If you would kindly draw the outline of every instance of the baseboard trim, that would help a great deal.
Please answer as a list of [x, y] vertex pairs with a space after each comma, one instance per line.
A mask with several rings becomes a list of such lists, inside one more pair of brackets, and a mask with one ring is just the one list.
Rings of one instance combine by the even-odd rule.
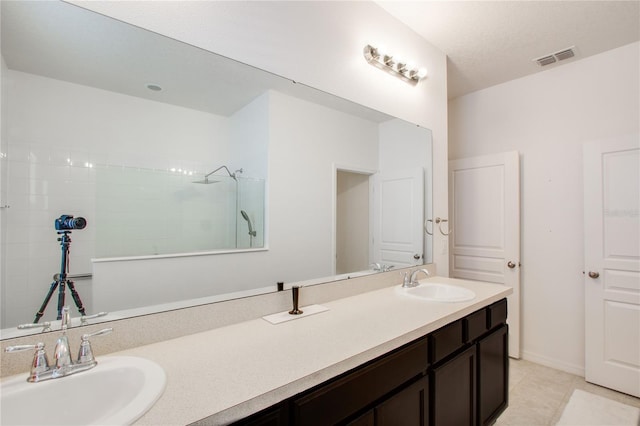
[[521, 351], [522, 359], [529, 361], [552, 368], [570, 373], [581, 377], [585, 377], [585, 371], [584, 366], [582, 366], [564, 362], [556, 359], [547, 357], [542, 355], [523, 350]]

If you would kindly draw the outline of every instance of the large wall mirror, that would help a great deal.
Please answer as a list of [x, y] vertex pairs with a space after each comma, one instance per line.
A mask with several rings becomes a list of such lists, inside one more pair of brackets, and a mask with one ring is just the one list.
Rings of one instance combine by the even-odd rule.
[[[71, 276], [87, 314], [110, 312], [106, 320], [275, 291], [278, 282], [307, 285], [374, 273], [386, 267], [401, 267], [432, 262], [431, 241], [423, 226], [431, 211], [431, 131], [215, 54], [63, 2], [53, 1], [2, 1], [2, 157], [0, 162], [2, 338], [14, 336], [8, 330], [32, 321], [55, 283], [54, 275], [64, 271]], [[53, 222], [65, 215], [87, 219], [83, 229], [56, 229]], [[52, 294], [40, 322], [57, 319], [59, 285]], [[65, 300], [77, 317], [69, 288]]]

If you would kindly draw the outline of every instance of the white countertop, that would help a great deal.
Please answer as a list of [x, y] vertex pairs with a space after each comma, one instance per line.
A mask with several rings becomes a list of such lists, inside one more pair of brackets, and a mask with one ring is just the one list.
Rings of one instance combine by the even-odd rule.
[[472, 289], [477, 295], [473, 301], [452, 303], [437, 303], [404, 296], [397, 291], [394, 286], [322, 304], [328, 311], [273, 325], [262, 318], [112, 354], [139, 356], [155, 361], [165, 369], [167, 376], [167, 386], [161, 398], [136, 424], [145, 425], [183, 425], [208, 417], [207, 424], [225, 424], [260, 410], [364, 363], [509, 295], [512, 289], [501, 285], [434, 277], [420, 282], [434, 281], [452, 284]]

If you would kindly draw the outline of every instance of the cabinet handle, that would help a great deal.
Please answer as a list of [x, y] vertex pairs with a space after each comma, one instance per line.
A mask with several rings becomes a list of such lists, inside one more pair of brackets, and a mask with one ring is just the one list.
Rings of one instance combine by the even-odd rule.
[[589, 277], [593, 279], [597, 279], [598, 278], [600, 274], [598, 272], [590, 271], [588, 274]]
[[516, 264], [510, 261], [509, 261], [507, 265], [508, 267], [508, 268], [512, 269], [515, 268]]

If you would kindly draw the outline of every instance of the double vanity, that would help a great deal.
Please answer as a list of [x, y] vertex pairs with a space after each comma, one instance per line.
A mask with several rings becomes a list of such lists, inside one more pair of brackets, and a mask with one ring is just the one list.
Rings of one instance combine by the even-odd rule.
[[[401, 418], [412, 424], [489, 424], [506, 408], [508, 369], [507, 355], [506, 297], [512, 289], [499, 285], [435, 277], [419, 281], [423, 287], [436, 283], [442, 288], [411, 295], [396, 282], [378, 289], [321, 303], [327, 310], [274, 325], [260, 317], [185, 336], [107, 354], [97, 352], [97, 372], [114, 358], [136, 357], [152, 361], [164, 370], [166, 384], [163, 393], [148, 411], [135, 421], [141, 425], [216, 424], [285, 425], [342, 424], [365, 425], [399, 424]], [[461, 298], [465, 289], [474, 293], [473, 299], [460, 301], [432, 301], [431, 296]], [[306, 308], [305, 292], [313, 288], [301, 288], [301, 308]], [[14, 378], [4, 378], [3, 386]], [[119, 333], [116, 321], [113, 334]]]

